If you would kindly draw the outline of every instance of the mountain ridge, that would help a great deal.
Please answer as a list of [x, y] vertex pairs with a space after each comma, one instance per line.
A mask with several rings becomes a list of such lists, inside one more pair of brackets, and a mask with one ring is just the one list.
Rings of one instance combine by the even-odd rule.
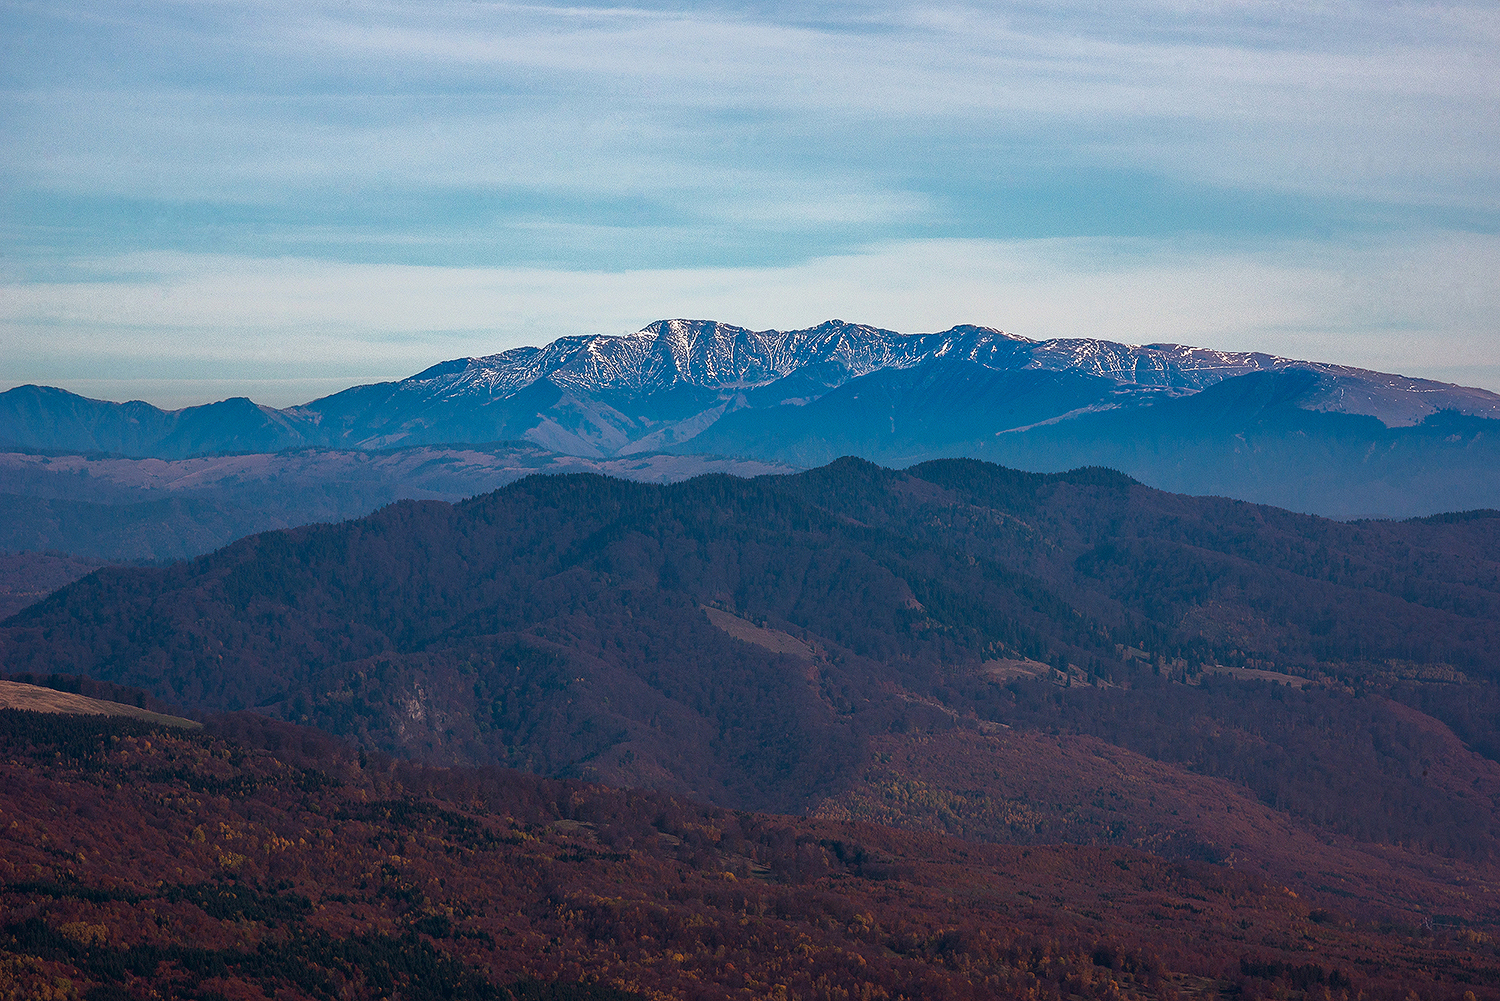
[[[496, 354], [443, 361], [403, 380], [363, 385], [280, 411], [240, 398], [174, 411], [89, 400], [52, 388], [27, 386], [0, 393], [0, 450], [99, 452], [170, 460], [221, 453], [267, 453], [300, 448], [371, 451], [403, 447], [521, 441], [563, 454], [598, 460], [657, 453], [712, 455], [813, 467], [848, 453], [891, 465], [966, 455], [1042, 472], [1108, 464], [1156, 486], [1192, 493], [1216, 493], [1339, 517], [1424, 515], [1461, 508], [1500, 506], [1500, 394], [1329, 363], [1161, 343], [1136, 346], [1083, 337], [1038, 341], [975, 324], [915, 335], [835, 319], [805, 329], [757, 331], [713, 320], [660, 320], [635, 334], [574, 336]], [[1210, 397], [1223, 410], [1204, 424]], [[1451, 431], [1455, 419], [1479, 423]]]
[[[501, 401], [547, 380], [564, 392], [657, 394], [683, 386], [720, 393], [765, 388], [813, 366], [827, 390], [878, 371], [909, 368], [939, 359], [966, 360], [991, 370], [1072, 372], [1110, 380], [1122, 388], [1161, 390], [1173, 395], [1200, 391], [1223, 380], [1255, 372], [1299, 370], [1319, 375], [1318, 393], [1304, 402], [1309, 410], [1372, 415], [1389, 427], [1414, 425], [1430, 414], [1449, 409], [1468, 416], [1500, 418], [1500, 393], [1329, 363], [1305, 361], [1259, 352], [1232, 352], [1164, 342], [1136, 345], [1091, 338], [1031, 339], [989, 327], [965, 324], [934, 333], [908, 334], [834, 319], [808, 329], [755, 331], [715, 320], [658, 320], [635, 334], [565, 336], [540, 347], [519, 347], [491, 355], [450, 359], [395, 382], [366, 384], [279, 411], [241, 397], [175, 410], [161, 410], [139, 400], [116, 404], [92, 400], [51, 387], [27, 385], [0, 394], [9, 413], [0, 410], [0, 446], [49, 447], [27, 440], [23, 419], [40, 420], [42, 407], [91, 405], [98, 414], [110, 411], [136, 435], [115, 434], [113, 442], [94, 441], [94, 450], [137, 456], [154, 449], [176, 459], [197, 441], [194, 424], [222, 414], [246, 428], [286, 441], [281, 447], [309, 446], [375, 448], [390, 446], [391, 433], [354, 438], [331, 427], [347, 403], [385, 393], [419, 393], [430, 403], [482, 396]], [[245, 451], [266, 451], [263, 440], [246, 441]], [[66, 437], [57, 447], [89, 451]], [[79, 413], [75, 419], [85, 428], [96, 415]], [[206, 450], [235, 451], [226, 442]], [[33, 438], [44, 437], [46, 428], [35, 428]]]
[[[966, 712], [999, 724], [1056, 714], [992, 679], [996, 660], [1075, 686], [1144, 720], [1162, 703], [1200, 700], [1190, 681], [1228, 666], [1341, 688], [1382, 691], [1410, 675], [1450, 686], [1463, 703], [1423, 709], [1461, 729], [1475, 747], [1488, 747], [1483, 718], [1499, 689], [1500, 521], [1348, 525], [1230, 501], [1165, 495], [1105, 469], [1042, 477], [965, 459], [930, 463], [899, 473], [851, 458], [810, 472], [745, 480], [718, 474], [660, 487], [583, 474], [532, 477], [462, 503], [401, 502], [359, 521], [263, 533], [196, 560], [167, 567], [99, 570], [0, 626], [0, 662], [10, 671], [81, 673], [201, 708], [260, 710], [358, 737], [369, 746], [444, 763], [492, 761], [629, 785], [652, 784], [717, 801], [786, 809], [852, 765], [839, 755], [892, 726], [962, 727]], [[815, 650], [812, 661], [737, 637], [703, 609], [713, 607]], [[1084, 729], [1111, 716], [1102, 710], [1078, 718]], [[1334, 694], [1321, 714], [1351, 710]]]
[[[268, 532], [172, 566], [102, 569], [0, 624], [0, 673], [30, 684], [72, 674], [82, 695], [134, 688], [195, 715], [225, 711], [307, 725], [348, 739], [373, 760], [387, 754], [440, 766], [505, 766], [538, 775], [691, 798], [730, 811], [761, 810], [1032, 847], [1055, 843], [1141, 852], [1290, 889], [1301, 907], [1378, 923], [1448, 915], [1449, 928], [1495, 934], [1500, 866], [1500, 642], [1500, 517], [1346, 524], [1228, 500], [1163, 494], [1107, 469], [1031, 475], [972, 460], [943, 460], [896, 472], [849, 458], [820, 469], [746, 480], [717, 473], [663, 486], [583, 474], [533, 476], [460, 503], [404, 501], [357, 521]], [[621, 855], [631, 846], [601, 825], [604, 848]], [[901, 876], [878, 858], [868, 871], [885, 880]], [[764, 878], [765, 869], [734, 868], [736, 881]]]

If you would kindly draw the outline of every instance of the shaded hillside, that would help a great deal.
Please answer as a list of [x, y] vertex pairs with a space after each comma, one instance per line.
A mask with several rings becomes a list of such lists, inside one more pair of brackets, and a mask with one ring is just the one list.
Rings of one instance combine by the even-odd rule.
[[432, 770], [367, 758], [318, 735], [246, 717], [220, 718], [202, 733], [135, 722], [0, 712], [0, 988], [16, 997], [373, 998], [611, 1001], [645, 998], [980, 999], [1350, 998], [1445, 1001], [1494, 996], [1500, 984], [1492, 921], [1467, 904], [1463, 926], [1373, 922], [1355, 910], [1319, 905], [1250, 873], [1194, 862], [1173, 863], [1125, 848], [989, 847], [869, 825], [732, 813], [653, 794], [542, 780], [502, 770]]
[[[1238, 751], [1237, 765], [1274, 775], [1272, 783], [1247, 784], [1231, 767], [1162, 754], [1162, 760], [1077, 732], [1004, 729], [986, 735], [967, 729], [873, 738], [864, 767], [846, 789], [816, 806], [814, 816], [868, 821], [986, 841], [1016, 844], [1072, 843], [1130, 846], [1169, 858], [1211, 861], [1280, 880], [1305, 895], [1321, 893], [1383, 913], [1449, 912], [1471, 882], [1491, 878], [1496, 836], [1495, 811], [1500, 798], [1500, 767], [1465, 753], [1461, 744], [1396, 709], [1385, 721], [1418, 728], [1423, 746], [1416, 755], [1316, 752], [1253, 738], [1252, 731], [1231, 732], [1215, 751]], [[1325, 771], [1298, 784], [1294, 769], [1278, 770], [1274, 759], [1302, 749], [1294, 765]], [[1208, 736], [1222, 721], [1206, 715], [1184, 718], [1179, 725], [1194, 736]], [[1392, 781], [1388, 774], [1397, 763], [1427, 770], [1420, 783]], [[1368, 740], [1368, 733], [1348, 730], [1352, 741]], [[1339, 718], [1323, 734], [1349, 721]]]
[[[172, 568], [106, 569], [13, 618], [0, 633], [0, 662], [8, 672], [72, 672], [136, 686], [197, 709], [250, 708], [352, 737], [365, 747], [434, 762], [489, 763], [689, 794], [724, 805], [805, 812], [854, 788], [878, 738], [1009, 725], [1084, 734], [1239, 784], [1258, 800], [1303, 824], [1366, 842], [1413, 844], [1458, 858], [1489, 859], [1498, 851], [1493, 765], [1473, 754], [1494, 749], [1472, 735], [1493, 731], [1500, 628], [1500, 517], [1347, 525], [1231, 501], [1165, 495], [1103, 470], [1036, 476], [971, 461], [935, 462], [901, 473], [847, 460], [808, 473], [747, 481], [718, 476], [658, 487], [588, 476], [533, 478], [458, 505], [407, 502], [349, 524], [268, 533]], [[1233, 674], [1309, 684], [1300, 692]], [[1473, 748], [1465, 748], [1437, 719], [1451, 721]]]
[[[456, 500], [492, 490], [531, 473], [593, 471], [649, 482], [669, 482], [713, 471], [752, 475], [784, 470], [773, 464], [698, 456], [645, 455], [599, 461], [558, 454], [521, 442], [482, 446], [405, 448], [386, 451], [335, 451], [312, 449], [278, 453], [213, 456], [168, 461], [103, 455], [0, 453], [0, 553], [56, 551], [92, 559], [115, 561], [177, 559], [203, 554], [254, 532], [355, 518], [400, 499]], [[45, 574], [34, 581], [17, 581], [16, 590], [47, 593]]]
[[1326, 386], [1315, 372], [1303, 369], [1254, 373], [1226, 380], [1192, 395], [1123, 393], [1099, 377], [1044, 371], [995, 372], [969, 362], [951, 361], [908, 370], [884, 371], [853, 380], [804, 406], [733, 412], [676, 450], [750, 456], [802, 466], [819, 465], [850, 453], [895, 467], [946, 456], [968, 456], [1024, 469], [1050, 471], [1097, 465], [1117, 469], [1161, 489], [1200, 495], [1219, 495], [1339, 518], [1413, 516], [1500, 505], [1500, 421], [1448, 412], [1427, 415], [1420, 423], [1389, 426], [1373, 416], [1320, 409]]
[[46, 551], [0, 554], [0, 622], [64, 586], [87, 575], [102, 565], [103, 561]]
[[115, 561], [177, 559], [209, 551], [253, 532], [308, 523], [319, 518], [301, 518], [267, 506], [249, 507], [223, 503], [221, 498], [172, 497], [122, 504], [105, 504], [77, 500], [30, 497], [0, 492], [0, 546], [12, 553], [63, 552], [87, 559]]
[[52, 387], [25, 385], [0, 393], [0, 445], [8, 449], [36, 449], [175, 458], [214, 452], [270, 452], [308, 444], [302, 426], [305, 422], [242, 397], [168, 412], [141, 401], [118, 403], [90, 399]]

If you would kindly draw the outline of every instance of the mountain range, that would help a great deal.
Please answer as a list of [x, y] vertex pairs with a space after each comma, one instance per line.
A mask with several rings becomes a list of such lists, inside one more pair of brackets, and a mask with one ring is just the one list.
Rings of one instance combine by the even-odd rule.
[[[412, 997], [576, 1001], [780, 996], [1091, 999], [1257, 998], [1476, 1001], [1500, 985], [1500, 512], [1495, 511], [1497, 398], [1481, 391], [1259, 355], [1091, 341], [1034, 342], [977, 326], [912, 336], [836, 322], [786, 333], [671, 320], [626, 338], [578, 338], [455, 363], [280, 411], [237, 400], [173, 413], [23, 386], [0, 400], [0, 770], [0, 997]], [[40, 717], [35, 705], [139, 718]], [[1338, 521], [1286, 509], [1338, 513], [1424, 516]]]
[[[208, 723], [202, 732], [140, 722], [55, 722], [0, 708], [0, 986], [82, 982], [100, 1000], [144, 987], [210, 998], [243, 981], [289, 997], [394, 995], [389, 983], [430, 985], [428, 996], [592, 998], [593, 977], [653, 998], [762, 996], [790, 976], [813, 997], [989, 997], [1117, 997], [1464, 998], [1500, 983], [1500, 513], [1346, 523], [1228, 499], [1165, 494], [1106, 468], [1030, 474], [971, 459], [930, 460], [899, 471], [848, 458], [802, 473], [644, 483], [587, 473], [529, 476], [465, 501], [401, 500], [358, 520], [265, 532], [170, 566], [104, 566], [0, 622], [0, 688], [40, 685]], [[415, 448], [358, 454], [429, 470], [432, 486], [469, 474]], [[117, 487], [145, 471], [191, 478], [186, 464], [67, 457], [60, 464], [111, 462]], [[191, 460], [208, 480], [259, 469], [257, 461]], [[511, 982], [534, 976], [577, 986], [529, 996]], [[87, 571], [53, 556], [52, 576]]]
[[708, 454], [811, 467], [848, 453], [897, 467], [937, 457], [970, 456], [1043, 472], [1105, 464], [1166, 490], [1229, 496], [1337, 517], [1421, 515], [1500, 504], [1500, 394], [1337, 365], [1165, 344], [1134, 346], [1093, 339], [1034, 340], [968, 324], [933, 334], [907, 334], [834, 320], [807, 329], [754, 331], [713, 321], [665, 320], [632, 335], [572, 337], [489, 356], [443, 362], [404, 380], [358, 387], [282, 411], [239, 398], [176, 411], [90, 400], [56, 389], [28, 385], [0, 394], [0, 447], [14, 451], [91, 452], [166, 459], [311, 448], [342, 450], [521, 441], [561, 454], [598, 459], [648, 453]]
[[[879, 812], [881, 778], [870, 757], [900, 752], [899, 779], [948, 790], [947, 823], [995, 838], [1053, 826], [1097, 837], [1101, 817], [1034, 807], [1016, 828], [990, 798], [962, 805], [955, 761], [982, 762], [988, 753], [963, 742], [1013, 729], [1070, 732], [1246, 785], [1266, 803], [1347, 838], [1431, 845], [1463, 858], [1500, 854], [1493, 803], [1500, 781], [1500, 515], [1350, 525], [1238, 502], [1163, 494], [1106, 469], [1031, 475], [972, 460], [942, 460], [895, 472], [849, 458], [803, 474], [742, 479], [718, 474], [662, 486], [588, 475], [536, 476], [462, 503], [400, 502], [358, 521], [258, 534], [205, 557], [164, 567], [104, 568], [13, 616], [0, 630], [0, 665], [13, 674], [69, 673], [134, 687], [193, 711], [250, 709], [349, 737], [367, 748], [441, 764], [503, 764], [545, 774], [659, 789], [737, 808]], [[1146, 839], [1171, 829], [1161, 816], [1121, 812], [1115, 836]], [[1181, 851], [1217, 853], [1200, 835]], [[925, 751], [902, 736], [926, 734]]]

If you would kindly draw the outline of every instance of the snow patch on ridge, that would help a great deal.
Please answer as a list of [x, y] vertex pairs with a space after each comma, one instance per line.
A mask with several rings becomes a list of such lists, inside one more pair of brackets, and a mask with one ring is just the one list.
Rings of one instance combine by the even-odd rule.
[[[1259, 352], [1231, 352], [1167, 343], [1132, 345], [1087, 337], [1036, 341], [991, 328], [963, 324], [938, 333], [908, 334], [836, 320], [801, 330], [754, 330], [710, 320], [660, 320], [633, 334], [564, 337], [542, 347], [523, 347], [488, 356], [444, 362], [396, 385], [442, 400], [478, 395], [501, 400], [545, 378], [574, 398], [613, 393], [643, 396], [683, 387], [707, 390], [725, 402], [744, 390], [766, 386], [812, 365], [830, 371], [829, 388], [880, 370], [909, 368], [938, 359], [965, 361], [999, 371], [1030, 369], [1077, 373], [1110, 379], [1122, 387], [1193, 393], [1238, 375], [1294, 369], [1310, 370], [1320, 375], [1319, 389], [1303, 404], [1310, 409], [1374, 416], [1389, 426], [1413, 425], [1441, 409], [1500, 419], [1500, 394], [1343, 366], [1301, 361]], [[620, 427], [585, 434], [559, 426], [536, 429], [526, 437], [551, 446], [578, 439], [612, 452]], [[648, 437], [657, 445], [689, 436], [713, 421], [703, 417], [721, 408], [712, 407], [685, 421], [675, 435], [654, 430]]]

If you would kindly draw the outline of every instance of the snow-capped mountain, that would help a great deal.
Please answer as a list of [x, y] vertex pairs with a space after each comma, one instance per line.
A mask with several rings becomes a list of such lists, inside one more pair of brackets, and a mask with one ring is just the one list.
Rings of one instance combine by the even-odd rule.
[[[426, 384], [454, 395], [476, 391], [502, 398], [545, 378], [566, 389], [587, 393], [657, 393], [680, 384], [720, 391], [762, 387], [814, 366], [828, 379], [847, 381], [879, 370], [910, 368], [935, 359], [963, 360], [996, 370], [1036, 369], [1099, 376], [1123, 386], [1194, 391], [1246, 373], [1296, 368], [1318, 372], [1329, 380], [1328, 395], [1315, 409], [1369, 414], [1390, 425], [1415, 423], [1428, 414], [1446, 409], [1476, 416], [1500, 417], [1500, 396], [1485, 391], [1343, 366], [1294, 360], [1263, 353], [1222, 351], [1171, 344], [1129, 345], [1105, 340], [1076, 338], [1035, 341], [987, 327], [959, 326], [939, 333], [910, 335], [834, 320], [810, 329], [754, 331], [716, 321], [661, 320], [632, 335], [563, 338], [543, 348], [520, 348], [495, 355], [444, 363], [405, 381], [402, 385]], [[1349, 392], [1349, 383], [1361, 384], [1361, 392]]]
[[966, 363], [995, 372], [1051, 371], [1099, 379], [1100, 406], [1123, 406], [1163, 396], [1184, 396], [1240, 375], [1298, 369], [1320, 376], [1301, 404], [1305, 409], [1373, 416], [1389, 427], [1414, 425], [1439, 410], [1500, 419], [1500, 396], [1483, 391], [1341, 366], [1299, 361], [1261, 353], [1228, 352], [1170, 344], [1137, 346], [1096, 339], [1031, 340], [986, 327], [960, 326], [934, 334], [908, 334], [835, 320], [808, 329], [755, 331], [717, 321], [662, 320], [633, 335], [561, 338], [544, 347], [522, 347], [495, 355], [444, 362], [398, 383], [359, 387], [288, 412], [322, 429], [326, 443], [349, 447], [381, 447], [419, 442], [485, 440], [490, 433], [523, 438], [559, 451], [593, 457], [681, 447], [726, 414], [740, 409], [808, 403], [841, 386], [877, 372], [912, 369], [935, 362]]
[[[1162, 343], [1137, 346], [1096, 339], [1033, 340], [987, 327], [965, 325], [934, 333], [909, 334], [836, 320], [800, 330], [754, 330], [714, 321], [661, 320], [632, 335], [566, 337], [548, 344], [444, 362], [401, 381], [361, 386], [279, 412], [241, 399], [167, 413], [140, 403], [110, 405], [35, 386], [0, 394], [0, 447], [104, 452], [166, 458], [223, 451], [270, 451], [298, 447], [353, 449], [522, 440], [568, 455], [601, 458], [649, 452], [712, 453], [807, 465], [850, 452], [894, 464], [940, 455], [975, 455], [1034, 468], [1106, 463], [1171, 489], [1221, 492], [1297, 505], [1291, 494], [1262, 488], [1308, 475], [1354, 482], [1383, 476], [1382, 457], [1405, 453], [1391, 442], [1428, 437], [1455, 420], [1479, 421], [1475, 431], [1445, 431], [1435, 442], [1480, 441], [1456, 461], [1474, 474], [1436, 471], [1434, 482], [1456, 482], [1444, 504], [1500, 503], [1500, 482], [1486, 450], [1500, 435], [1500, 394], [1441, 383], [1254, 352], [1229, 352]], [[1264, 457], [1209, 478], [1195, 474], [1239, 449]], [[1390, 503], [1348, 513], [1428, 509], [1436, 502]], [[1320, 494], [1299, 503], [1328, 509]], [[1285, 468], [1265, 465], [1274, 454]]]
[[[495, 355], [446, 363], [412, 378], [441, 380], [455, 389], [482, 388], [502, 397], [546, 377], [562, 387], [589, 393], [656, 392], [682, 384], [716, 391], [765, 386], [812, 365], [834, 365], [845, 380], [886, 368], [910, 367], [932, 353], [932, 345], [948, 342], [953, 331], [938, 335], [910, 335], [834, 320], [810, 329], [787, 331], [754, 331], [717, 321], [661, 320], [632, 335], [562, 338], [542, 348], [520, 348]], [[1009, 336], [986, 330], [1001, 339]]]

